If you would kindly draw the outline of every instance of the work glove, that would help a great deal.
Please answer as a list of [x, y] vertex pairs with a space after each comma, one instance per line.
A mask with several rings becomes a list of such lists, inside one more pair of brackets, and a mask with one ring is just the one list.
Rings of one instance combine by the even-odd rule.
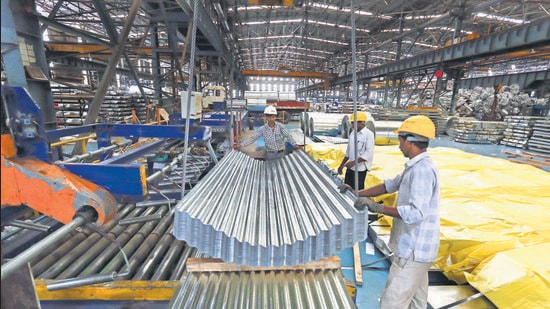
[[338, 185], [339, 192], [343, 194], [348, 191], [353, 191], [353, 188], [347, 184], [343, 184], [339, 186]]
[[360, 197], [355, 201], [354, 206], [357, 210], [363, 210], [367, 205], [368, 210], [372, 212], [378, 213], [382, 213], [383, 211], [383, 205], [376, 202], [366, 197]]

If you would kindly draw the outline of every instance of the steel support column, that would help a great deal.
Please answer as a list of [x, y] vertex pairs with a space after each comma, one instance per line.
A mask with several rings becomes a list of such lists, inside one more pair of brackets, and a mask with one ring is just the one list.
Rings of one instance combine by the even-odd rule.
[[[118, 38], [119, 39], [117, 44], [112, 51], [112, 55], [109, 60], [106, 70], [103, 74], [93, 99], [90, 105], [87, 116], [85, 120], [85, 124], [93, 124], [95, 121], [100, 110], [102, 102], [115, 74], [117, 64], [124, 51], [126, 42], [130, 31], [141, 4], [142, 0], [135, 0], [132, 5], [128, 17]], [[76, 144], [73, 150], [73, 155], [82, 153], [82, 148], [81, 144]]]
[[[50, 87], [50, 71], [47, 63], [43, 46], [42, 35], [36, 15], [31, 13], [35, 11], [35, 4], [33, 0], [18, 1], [12, 0], [2, 1], [2, 30], [1, 37], [3, 63], [6, 67], [7, 80], [9, 85], [16, 86], [21, 86], [28, 90], [34, 100], [40, 106], [46, 129], [56, 129], [55, 112], [53, 102], [53, 98]], [[24, 53], [20, 50], [24, 48]]]

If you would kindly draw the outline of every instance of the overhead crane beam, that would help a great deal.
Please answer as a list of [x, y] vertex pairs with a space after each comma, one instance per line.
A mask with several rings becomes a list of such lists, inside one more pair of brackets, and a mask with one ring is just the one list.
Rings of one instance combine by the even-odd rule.
[[[45, 43], [46, 51], [63, 53], [86, 54], [94, 54], [96, 58], [108, 58], [112, 52], [110, 46], [85, 43]], [[161, 58], [166, 59], [172, 59], [174, 52], [180, 56], [181, 56], [182, 52], [181, 50], [174, 51], [174, 49], [167, 47], [160, 47], [136, 46], [128, 48], [132, 53], [138, 55], [145, 55], [150, 56], [154, 52], [159, 53]], [[197, 55], [202, 56], [218, 56], [222, 53], [215, 51], [197, 51]]]
[[327, 80], [331, 80], [337, 76], [335, 74], [331, 74], [320, 72], [299, 72], [295, 71], [285, 72], [277, 70], [243, 70], [240, 72], [244, 75], [253, 76], [253, 75], [260, 76], [286, 77], [312, 78], [317, 78]]
[[301, 2], [292, 0], [249, 0], [246, 2], [250, 5], [279, 5], [289, 7], [297, 6], [301, 6]]
[[[550, 20], [543, 20], [540, 22], [527, 24], [513, 28], [506, 32], [502, 32], [496, 33], [461, 43], [442, 48], [426, 53], [412, 57], [379, 66], [357, 73], [358, 80], [362, 80], [405, 72], [416, 69], [434, 67], [448, 63], [464, 62], [477, 59], [519, 51], [546, 46], [550, 43]], [[351, 82], [351, 74], [337, 78], [332, 84], [337, 85]]]
[[[442, 65], [449, 64], [463, 63], [472, 60], [485, 58], [498, 55], [519, 56], [528, 56], [521, 53], [527, 50], [548, 46], [550, 42], [550, 20], [546, 19], [539, 22], [526, 24], [513, 28], [506, 32], [500, 32], [478, 38], [449, 46], [415, 56], [374, 67], [357, 73], [357, 80], [362, 81], [369, 80], [373, 78], [385, 77], [408, 72], [412, 70], [426, 68], [434, 68]], [[332, 86], [350, 83], [352, 79], [352, 74], [339, 77], [330, 82]], [[319, 88], [319, 85], [312, 85], [297, 90], [297, 92], [305, 92]], [[544, 54], [542, 58], [547, 58]]]
[[329, 88], [330, 81], [334, 79], [337, 75], [328, 73], [318, 72], [300, 72], [294, 71], [284, 72], [280, 70], [242, 70], [241, 74], [245, 76], [261, 76], [284, 77], [309, 78], [316, 78], [324, 80], [322, 84], [316, 84], [314, 88], [322, 88], [327, 91]]
[[529, 88], [541, 82], [550, 80], [550, 72], [546, 71], [536, 71], [534, 72], [529, 72], [525, 73], [513, 74], [498, 75], [474, 78], [465, 79], [461, 79], [459, 84], [461, 89], [472, 89], [476, 87], [492, 87], [496, 85], [508, 85], [515, 84], [519, 85], [522, 89]]

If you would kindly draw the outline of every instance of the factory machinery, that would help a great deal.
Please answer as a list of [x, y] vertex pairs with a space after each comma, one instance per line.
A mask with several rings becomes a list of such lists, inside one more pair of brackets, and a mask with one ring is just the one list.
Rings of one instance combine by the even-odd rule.
[[[169, 280], [180, 276], [186, 260], [194, 251], [182, 241], [177, 240], [170, 234], [174, 207], [177, 199], [181, 199], [182, 192], [194, 186], [208, 169], [218, 160], [209, 143], [211, 133], [209, 127], [195, 126], [186, 130], [184, 126], [162, 125], [97, 124], [58, 130], [46, 131], [39, 109], [24, 88], [2, 86], [2, 258], [2, 282], [20, 282], [11, 278], [19, 275], [28, 263], [32, 266], [32, 274], [39, 282], [36, 286], [40, 300], [45, 299], [40, 291], [44, 279], [53, 279], [48, 289], [53, 290], [119, 279]], [[97, 142], [97, 149], [83, 154], [67, 157], [68, 150], [63, 146], [68, 138], [79, 141], [94, 138]], [[30, 301], [28, 290], [14, 285], [14, 305]], [[154, 256], [148, 256], [154, 247]], [[3, 308], [7, 299], [2, 297]]]
[[[296, 152], [275, 163], [255, 160], [234, 150], [219, 159], [210, 144], [211, 128], [204, 126], [118, 124], [98, 124], [46, 131], [39, 109], [24, 88], [3, 86], [2, 91], [2, 308], [50, 308], [111, 305], [116, 302], [127, 304], [143, 303], [149, 308], [186, 308], [223, 305], [286, 308], [307, 307], [314, 303], [316, 308], [354, 308], [352, 284], [346, 283], [340, 270], [340, 260], [333, 255], [367, 237], [368, 214], [357, 212], [352, 205], [353, 196], [340, 194], [334, 185], [335, 180], [302, 151]], [[69, 145], [95, 139], [97, 147], [89, 144], [83, 154], [72, 155]]]

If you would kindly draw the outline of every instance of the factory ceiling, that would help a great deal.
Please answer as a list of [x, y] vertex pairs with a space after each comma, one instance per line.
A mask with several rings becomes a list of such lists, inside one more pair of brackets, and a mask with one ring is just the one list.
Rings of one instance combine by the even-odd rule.
[[[197, 29], [194, 48], [200, 69], [214, 74], [204, 79], [228, 79], [233, 73], [238, 82], [240, 76], [269, 72], [274, 75], [284, 75], [290, 72], [314, 72], [331, 76], [340, 76], [391, 62], [435, 50], [450, 44], [509, 29], [516, 26], [550, 19], [550, 1], [546, 0], [440, 0], [400, 0], [370, 1], [331, 0], [317, 1], [280, 0], [206, 0], [195, 3], [191, 0], [143, 0], [128, 37], [126, 52], [130, 59], [147, 59], [152, 54], [168, 67], [163, 72], [173, 72], [186, 67], [191, 56], [193, 10], [197, 9]], [[65, 57], [69, 52], [52, 43], [88, 43], [101, 46], [104, 52], [112, 47], [123, 27], [133, 2], [104, 0], [72, 1], [35, 0], [41, 23], [60, 32], [49, 31], [50, 58]], [[522, 63], [536, 66], [548, 61], [550, 43], [544, 47], [528, 51], [535, 55]], [[73, 57], [77, 55], [93, 60], [105, 58], [105, 53], [81, 48], [70, 53]]]

